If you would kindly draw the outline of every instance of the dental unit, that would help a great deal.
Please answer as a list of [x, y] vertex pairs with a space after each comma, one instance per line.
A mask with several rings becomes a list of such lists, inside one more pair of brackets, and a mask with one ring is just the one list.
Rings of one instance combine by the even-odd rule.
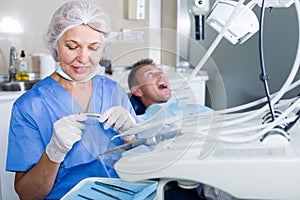
[[[163, 119], [158, 117], [173, 100], [182, 100], [186, 98], [174, 95], [151, 119], [139, 123], [127, 131], [115, 137], [122, 137], [128, 135], [139, 135], [137, 141], [113, 148], [103, 154], [112, 154], [122, 151], [122, 157], [114, 166], [119, 176], [126, 181], [140, 181], [150, 179], [160, 179], [157, 195], [158, 199], [163, 199], [164, 186], [171, 181], [177, 181], [179, 185], [185, 188], [197, 187], [201, 182], [223, 190], [238, 198], [257, 199], [297, 199], [300, 195], [298, 187], [300, 183], [300, 127], [299, 123], [300, 113], [300, 95], [289, 99], [282, 99], [288, 91], [299, 88], [300, 80], [294, 81], [300, 65], [300, 7], [299, 0], [254, 0], [245, 5], [243, 0], [238, 1], [228, 0], [217, 0], [208, 16], [207, 21], [219, 33], [188, 79], [182, 85], [181, 89], [183, 92], [185, 86], [200, 70], [224, 37], [233, 44], [239, 44], [244, 42], [259, 30], [259, 23], [251, 9], [256, 5], [263, 7], [290, 7], [293, 3], [297, 11], [298, 25], [298, 46], [293, 65], [289, 75], [280, 90], [263, 98], [247, 104], [231, 108], [190, 115], [185, 115]], [[229, 8], [230, 12], [226, 13], [223, 8]]]

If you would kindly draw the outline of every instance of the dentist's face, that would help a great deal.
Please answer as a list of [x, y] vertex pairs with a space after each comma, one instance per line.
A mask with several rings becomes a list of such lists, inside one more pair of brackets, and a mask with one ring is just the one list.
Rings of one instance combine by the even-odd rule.
[[59, 57], [59, 61], [62, 68], [64, 72], [68, 74], [73, 80], [81, 80], [93, 72], [95, 68], [98, 64], [102, 56], [104, 44], [104, 38], [102, 34], [86, 25], [79, 25], [67, 30], [57, 42], [57, 49]]
[[140, 96], [142, 101], [146, 107], [147, 107], [152, 104], [157, 103], [161, 103], [165, 102], [169, 100], [171, 96], [171, 91], [169, 87], [169, 83], [167, 77], [163, 74], [162, 70], [155, 66], [151, 65], [146, 65], [139, 69], [136, 74], [136, 77], [138, 81], [138, 95], [136, 96]]

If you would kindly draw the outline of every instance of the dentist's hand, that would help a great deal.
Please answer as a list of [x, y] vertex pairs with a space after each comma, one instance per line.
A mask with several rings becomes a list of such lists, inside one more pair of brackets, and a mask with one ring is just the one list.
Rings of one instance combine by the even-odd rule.
[[58, 163], [60, 163], [64, 160], [65, 156], [71, 149], [74, 144], [75, 143], [81, 139], [82, 131], [85, 127], [85, 126], [82, 122], [86, 120], [87, 116], [80, 114], [73, 114], [75, 115], [70, 115], [62, 118], [54, 123], [53, 128], [53, 134], [51, 139], [49, 143], [46, 148], [46, 153], [51, 161]]
[[100, 122], [105, 122], [104, 129], [108, 129], [109, 127], [113, 127], [114, 130], [118, 132], [123, 132], [131, 128], [136, 123], [134, 118], [133, 117], [127, 110], [120, 106], [116, 106], [109, 109], [102, 114], [99, 119]]

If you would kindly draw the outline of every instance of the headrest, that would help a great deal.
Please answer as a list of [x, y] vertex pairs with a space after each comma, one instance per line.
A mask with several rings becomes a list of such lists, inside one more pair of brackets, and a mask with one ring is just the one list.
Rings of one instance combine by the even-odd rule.
[[140, 115], [145, 113], [146, 108], [143, 104], [139, 98], [134, 95], [131, 95], [130, 93], [129, 98], [131, 103], [137, 115]]

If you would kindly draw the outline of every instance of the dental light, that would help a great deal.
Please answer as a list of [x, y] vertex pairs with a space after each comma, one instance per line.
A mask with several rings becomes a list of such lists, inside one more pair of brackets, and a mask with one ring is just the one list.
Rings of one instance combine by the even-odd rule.
[[[241, 4], [238, 10], [236, 10], [236, 16], [231, 16], [234, 18], [224, 36], [227, 40], [233, 44], [242, 44], [247, 40], [259, 30], [259, 22], [255, 14], [251, 9], [256, 5], [262, 6], [263, 0], [254, 0], [245, 5]], [[221, 32], [233, 11], [237, 6], [238, 2], [231, 0], [217, 0], [213, 6], [209, 15], [206, 22], [214, 29], [218, 32]], [[265, 7], [270, 7], [274, 8], [279, 7], [288, 7], [292, 5], [294, 1], [292, 0], [264, 0]]]
[[[239, 10], [236, 10], [236, 14], [233, 19], [230, 26], [228, 26], [228, 30], [226, 31], [224, 36], [227, 40], [233, 44], [241, 44], [247, 40], [259, 30], [259, 24], [258, 20], [256, 16], [251, 9], [255, 6], [255, 2], [251, 2], [246, 5], [241, 4]], [[212, 10], [207, 19], [207, 23], [215, 30], [220, 33], [224, 27], [236, 6], [237, 6], [238, 2], [229, 0], [219, 0], [213, 5]]]

